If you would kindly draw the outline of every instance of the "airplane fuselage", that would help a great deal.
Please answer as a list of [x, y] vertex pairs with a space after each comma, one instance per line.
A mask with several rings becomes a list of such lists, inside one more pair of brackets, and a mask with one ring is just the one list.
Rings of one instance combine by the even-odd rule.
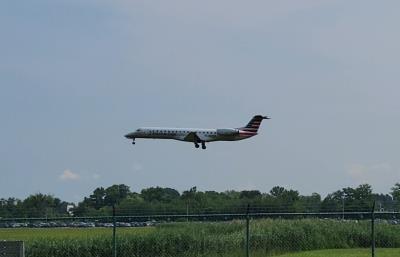
[[181, 128], [159, 127], [142, 127], [133, 132], [129, 133], [125, 137], [133, 140], [132, 144], [135, 144], [135, 138], [162, 139], [170, 139], [195, 143], [194, 144], [197, 149], [201, 143], [203, 149], [206, 149], [205, 142], [224, 141], [236, 141], [246, 139], [254, 136], [258, 134], [257, 131], [263, 119], [269, 119], [267, 116], [255, 115], [245, 127], [237, 128], [208, 129], [198, 128]]
[[134, 132], [128, 134], [126, 137], [131, 139], [136, 138], [163, 139], [172, 139], [182, 141], [193, 142], [193, 140], [189, 135], [194, 134], [199, 137], [201, 141], [209, 142], [218, 141], [232, 141], [241, 140], [257, 135], [257, 132], [242, 131], [238, 129], [210, 129], [188, 128], [174, 128], [152, 127], [144, 127], [140, 128]]

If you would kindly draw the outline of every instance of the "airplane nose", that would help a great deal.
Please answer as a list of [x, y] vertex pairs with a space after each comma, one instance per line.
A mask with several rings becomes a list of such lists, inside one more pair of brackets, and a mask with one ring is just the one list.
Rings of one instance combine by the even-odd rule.
[[135, 137], [135, 133], [133, 132], [131, 133], [129, 133], [124, 136], [129, 139], [133, 139]]

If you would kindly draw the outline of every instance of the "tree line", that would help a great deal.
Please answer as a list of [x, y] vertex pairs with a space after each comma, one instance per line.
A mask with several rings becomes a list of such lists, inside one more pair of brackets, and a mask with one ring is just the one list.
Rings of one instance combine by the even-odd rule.
[[[108, 216], [112, 214], [112, 206], [116, 207], [117, 215], [143, 215], [166, 214], [200, 214], [223, 213], [245, 213], [249, 204], [252, 212], [266, 212], [270, 213], [285, 212], [299, 212], [304, 213], [366, 211], [370, 211], [375, 200], [377, 211], [400, 211], [400, 183], [396, 183], [388, 194], [373, 194], [371, 184], [362, 184], [355, 188], [347, 187], [329, 194], [323, 198], [317, 192], [310, 195], [301, 195], [298, 191], [278, 186], [273, 187], [267, 194], [257, 190], [247, 190], [239, 191], [231, 190], [223, 192], [209, 191], [200, 191], [193, 187], [181, 193], [173, 188], [156, 187], [144, 188], [140, 193], [131, 191], [129, 186], [123, 184], [110, 186], [106, 188], [98, 187], [88, 196], [76, 205], [62, 200], [53, 196], [39, 193], [30, 196], [23, 200], [14, 198], [0, 199], [0, 217], [4, 218], [23, 217], [31, 218], [36, 217], [51, 217], [74, 216], [80, 217], [89, 216]], [[73, 207], [68, 210], [68, 206]]]

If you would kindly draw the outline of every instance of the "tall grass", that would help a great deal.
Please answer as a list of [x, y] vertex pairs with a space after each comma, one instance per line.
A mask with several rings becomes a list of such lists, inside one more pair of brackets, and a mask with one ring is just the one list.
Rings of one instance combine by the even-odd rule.
[[[210, 257], [243, 256], [245, 247], [245, 223], [241, 221], [231, 221], [227, 222], [200, 222], [165, 224], [152, 228], [142, 229], [134, 228], [117, 230], [118, 256], [123, 257], [196, 257], [205, 256]], [[261, 220], [252, 220], [250, 230], [251, 235], [250, 242], [250, 248], [254, 256], [264, 256], [282, 253], [322, 249], [365, 248], [370, 246], [370, 223], [366, 221], [362, 222], [312, 219], [284, 220], [278, 219], [265, 219]], [[24, 229], [20, 231], [22, 235], [15, 235], [4, 238], [6, 234], [0, 230], [0, 239], [23, 239], [26, 231], [26, 239], [27, 257], [96, 257], [111, 257], [112, 241], [111, 230], [87, 229], [76, 230], [66, 229], [57, 229], [58, 235], [54, 236], [54, 230], [44, 230], [36, 229], [36, 236], [28, 230]], [[389, 247], [396, 248], [400, 247], [400, 226], [392, 225], [378, 224], [376, 228], [377, 247]], [[63, 231], [68, 231], [65, 236], [62, 236]]]

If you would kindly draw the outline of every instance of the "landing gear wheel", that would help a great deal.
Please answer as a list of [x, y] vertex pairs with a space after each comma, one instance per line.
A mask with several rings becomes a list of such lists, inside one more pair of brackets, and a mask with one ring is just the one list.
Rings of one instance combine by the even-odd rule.
[[132, 144], [135, 145], [135, 141], [133, 139]]
[[199, 146], [196, 142], [195, 144], [195, 148], [199, 148]]
[[206, 147], [205, 142], [202, 142], [202, 149], [206, 149]]

